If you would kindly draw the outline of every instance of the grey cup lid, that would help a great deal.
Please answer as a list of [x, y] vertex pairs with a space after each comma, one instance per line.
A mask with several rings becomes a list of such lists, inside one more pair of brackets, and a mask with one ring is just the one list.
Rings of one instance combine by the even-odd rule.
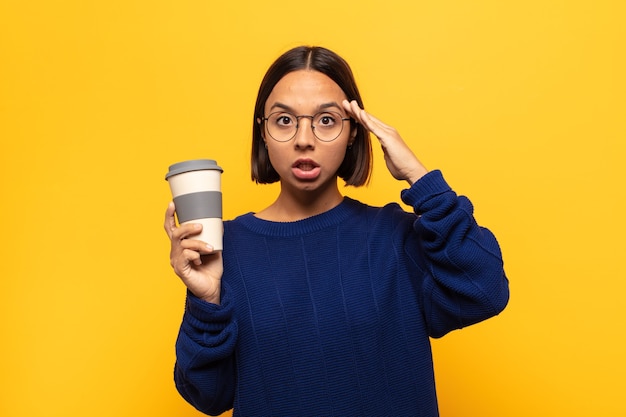
[[195, 160], [190, 160], [177, 163], [170, 165], [169, 170], [165, 177], [166, 181], [169, 177], [186, 172], [202, 170], [220, 170], [218, 171], [223, 172], [222, 168], [218, 166], [215, 160], [207, 159], [199, 159]]

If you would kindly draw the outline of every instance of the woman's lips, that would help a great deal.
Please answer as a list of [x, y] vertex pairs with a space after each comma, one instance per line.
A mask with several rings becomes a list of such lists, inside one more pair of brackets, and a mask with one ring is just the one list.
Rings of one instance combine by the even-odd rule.
[[313, 180], [317, 178], [320, 174], [321, 170], [320, 166], [314, 161], [310, 159], [298, 159], [292, 166], [292, 172], [296, 178], [303, 180]]

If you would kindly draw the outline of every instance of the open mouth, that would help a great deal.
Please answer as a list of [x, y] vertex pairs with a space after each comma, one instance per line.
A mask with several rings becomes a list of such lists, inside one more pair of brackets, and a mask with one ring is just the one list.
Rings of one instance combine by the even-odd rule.
[[301, 159], [292, 164], [292, 171], [297, 178], [308, 180], [314, 179], [320, 175], [320, 165], [309, 159]]
[[299, 169], [303, 171], [310, 171], [317, 167], [318, 166], [314, 164], [309, 162], [301, 162], [295, 164], [294, 167]]
[[316, 168], [320, 168], [318, 164], [311, 160], [305, 159], [301, 160], [299, 160], [295, 162], [292, 166], [292, 168], [296, 168], [303, 171], [311, 171]]

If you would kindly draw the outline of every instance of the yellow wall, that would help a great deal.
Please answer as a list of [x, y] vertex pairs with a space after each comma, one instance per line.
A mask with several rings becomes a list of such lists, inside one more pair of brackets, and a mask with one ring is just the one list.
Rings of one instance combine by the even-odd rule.
[[[172, 383], [173, 347], [183, 307], [184, 288], [170, 270], [162, 218], [170, 194], [163, 177], [169, 164], [188, 158], [214, 157], [224, 168], [225, 218], [260, 209], [274, 198], [275, 186], [256, 186], [249, 181], [248, 162], [250, 127], [256, 89], [267, 66], [284, 50], [302, 43], [325, 45], [345, 56], [353, 66], [369, 111], [398, 128], [428, 168], [441, 168], [455, 189], [472, 197], [479, 221], [492, 229], [501, 240], [513, 298], [503, 315], [433, 342], [442, 415], [447, 417], [626, 416], [624, 400], [626, 292], [624, 171], [626, 130], [624, 34], [625, 6], [622, 0], [531, 0], [512, 2], [489, 0], [309, 2], [108, 0], [104, 1], [0, 1], [0, 217], [1, 221], [0, 306], [0, 415], [13, 417], [130, 416], [199, 416], [178, 396]], [[375, 176], [370, 188], [345, 192], [375, 205], [396, 199], [403, 185], [389, 178], [377, 148]]]

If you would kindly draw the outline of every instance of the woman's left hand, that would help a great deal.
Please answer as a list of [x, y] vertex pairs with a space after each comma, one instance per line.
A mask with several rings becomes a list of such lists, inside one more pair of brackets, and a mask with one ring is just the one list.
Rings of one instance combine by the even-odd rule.
[[403, 140], [395, 128], [385, 124], [359, 107], [358, 103], [354, 100], [350, 102], [344, 100], [342, 104], [347, 113], [358, 122], [377, 137], [384, 153], [384, 158], [388, 169], [394, 178], [401, 180], [406, 180], [411, 185], [428, 172], [415, 155]]

